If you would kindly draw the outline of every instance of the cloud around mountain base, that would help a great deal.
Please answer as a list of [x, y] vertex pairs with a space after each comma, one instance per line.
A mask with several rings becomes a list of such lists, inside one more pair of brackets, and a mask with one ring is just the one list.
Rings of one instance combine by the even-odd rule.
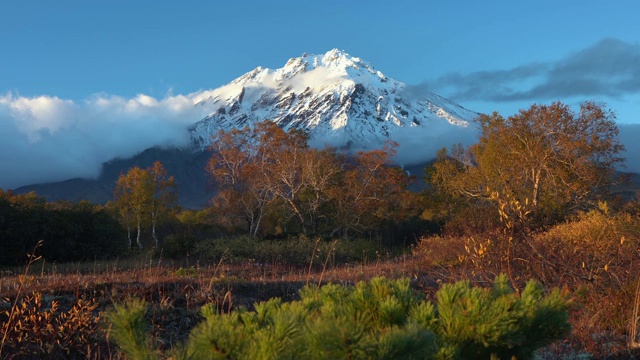
[[77, 177], [95, 178], [99, 175], [102, 163], [117, 157], [130, 157], [152, 146], [185, 146], [189, 141], [187, 126], [208, 113], [209, 109], [193, 105], [195, 96], [169, 96], [160, 100], [144, 95], [128, 99], [115, 96], [97, 95], [79, 102], [46, 96], [28, 98], [9, 94], [0, 97], [0, 162], [2, 166], [0, 173], [0, 188], [9, 189], [29, 184], [56, 181]]

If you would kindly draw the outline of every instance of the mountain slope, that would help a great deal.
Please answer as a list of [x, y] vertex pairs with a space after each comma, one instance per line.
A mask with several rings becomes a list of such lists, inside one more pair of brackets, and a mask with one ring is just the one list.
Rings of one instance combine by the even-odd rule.
[[132, 158], [124, 159], [115, 159], [103, 164], [101, 176], [96, 179], [86, 179], [76, 178], [60, 182], [31, 185], [18, 188], [13, 191], [18, 194], [22, 194], [34, 191], [39, 195], [46, 197], [47, 201], [66, 200], [74, 202], [82, 200], [88, 200], [94, 203], [103, 204], [113, 199], [113, 193], [117, 180], [121, 173], [127, 172], [131, 167], [138, 166], [144, 168], [151, 166], [156, 161], [161, 161], [169, 174], [175, 176], [179, 197], [178, 201], [181, 206], [188, 208], [202, 208], [206, 206], [212, 197], [212, 193], [208, 183], [209, 181], [204, 169], [211, 154], [207, 152], [193, 152], [187, 149], [178, 149], [174, 148], [168, 149], [155, 147], [146, 150]]
[[240, 128], [267, 119], [274, 121], [286, 129], [295, 128], [309, 130], [313, 142], [319, 145], [352, 146], [359, 148], [370, 148], [378, 146], [386, 139], [396, 140], [397, 133], [403, 129], [428, 129], [437, 132], [443, 127], [466, 127], [478, 114], [432, 93], [416, 96], [407, 91], [406, 84], [388, 77], [363, 60], [335, 49], [321, 55], [304, 55], [289, 60], [283, 68], [273, 70], [259, 67], [234, 80], [227, 85], [207, 93], [200, 103], [218, 109], [191, 127], [192, 146], [200, 150], [209, 144], [211, 135], [222, 129]]

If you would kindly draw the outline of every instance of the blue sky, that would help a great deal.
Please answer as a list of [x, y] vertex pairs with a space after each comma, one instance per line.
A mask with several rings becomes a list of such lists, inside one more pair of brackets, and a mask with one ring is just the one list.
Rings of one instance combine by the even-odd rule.
[[[388, 76], [451, 99], [472, 110], [510, 115], [534, 103], [548, 103], [556, 99], [573, 105], [585, 100], [605, 101], [617, 114], [620, 124], [640, 124], [640, 2], [627, 0], [534, 1], [234, 1], [56, 1], [0, 1], [0, 159], [4, 164], [4, 177], [0, 172], [0, 187], [23, 185], [24, 181], [44, 181], [46, 176], [21, 176], [52, 160], [47, 155], [78, 139], [69, 129], [79, 129], [90, 138], [122, 125], [127, 131], [80, 143], [63, 164], [53, 162], [48, 172], [58, 168], [71, 169], [59, 176], [73, 175], [72, 169], [82, 167], [95, 171], [106, 157], [131, 155], [141, 147], [168, 138], [169, 134], [146, 136], [149, 129], [157, 129], [160, 123], [147, 118], [166, 118], [168, 133], [185, 124], [159, 111], [132, 114], [127, 111], [152, 102], [162, 104], [167, 98], [218, 87], [258, 66], [277, 68], [303, 53], [323, 53], [335, 47], [366, 60]], [[31, 160], [34, 169], [18, 166]], [[134, 132], [139, 137], [133, 140], [125, 135]], [[176, 116], [196, 115], [179, 111]], [[111, 151], [118, 147], [127, 151]]]

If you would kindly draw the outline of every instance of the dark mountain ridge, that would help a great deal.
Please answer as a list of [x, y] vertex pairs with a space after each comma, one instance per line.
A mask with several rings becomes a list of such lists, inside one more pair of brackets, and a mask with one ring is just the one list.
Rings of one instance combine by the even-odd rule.
[[103, 164], [100, 176], [96, 179], [88, 179], [76, 178], [58, 182], [24, 186], [14, 190], [17, 195], [33, 191], [50, 201], [65, 200], [73, 202], [88, 200], [94, 203], [103, 204], [113, 199], [113, 191], [119, 176], [135, 166], [143, 168], [149, 167], [156, 161], [162, 162], [169, 175], [175, 176], [179, 197], [178, 202], [182, 207], [198, 209], [205, 207], [208, 203], [212, 196], [211, 188], [205, 171], [205, 167], [210, 156], [209, 151], [201, 151], [195, 152], [188, 149], [154, 147], [146, 150], [130, 158], [124, 159], [115, 159]]

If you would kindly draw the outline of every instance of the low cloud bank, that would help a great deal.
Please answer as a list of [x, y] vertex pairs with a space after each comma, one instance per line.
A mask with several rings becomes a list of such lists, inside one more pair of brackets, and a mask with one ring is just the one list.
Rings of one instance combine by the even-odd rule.
[[452, 145], [459, 144], [466, 146], [470, 145], [476, 142], [479, 134], [477, 128], [472, 124], [466, 127], [452, 125], [443, 120], [441, 124], [430, 124], [426, 127], [410, 127], [397, 129], [393, 135], [393, 140], [401, 144], [398, 150], [397, 161], [403, 165], [409, 165], [421, 163], [434, 159], [438, 151], [443, 148], [450, 149]]
[[[130, 157], [150, 147], [157, 146], [184, 146], [189, 144], [188, 127], [216, 109], [201, 100], [209, 95], [208, 91], [186, 95], [168, 96], [163, 99], [156, 99], [142, 94], [130, 99], [115, 96], [97, 95], [79, 102], [46, 96], [30, 98], [10, 95], [0, 97], [0, 189], [11, 189], [30, 184], [65, 180], [76, 177], [94, 178], [99, 176], [102, 163], [117, 157]], [[434, 158], [439, 149], [460, 143], [466, 146], [477, 141], [478, 133], [473, 123], [466, 127], [454, 126], [443, 120], [424, 127], [411, 127], [395, 129], [390, 137], [399, 144], [397, 160], [401, 165], [412, 165]], [[626, 171], [640, 173], [640, 124], [619, 125], [621, 142], [625, 145]], [[347, 139], [322, 139], [323, 143], [311, 144], [317, 146], [329, 145], [338, 146], [345, 144]], [[381, 146], [381, 142], [363, 150]]]
[[0, 188], [9, 189], [30, 184], [63, 180], [76, 177], [94, 178], [99, 175], [102, 163], [117, 157], [130, 157], [152, 146], [183, 146], [188, 144], [189, 138], [188, 127], [212, 111], [203, 105], [194, 106], [201, 98], [202, 92], [187, 95], [169, 96], [159, 100], [143, 94], [130, 99], [115, 96], [97, 95], [78, 102], [47, 96], [27, 98], [10, 94], [0, 97]]

